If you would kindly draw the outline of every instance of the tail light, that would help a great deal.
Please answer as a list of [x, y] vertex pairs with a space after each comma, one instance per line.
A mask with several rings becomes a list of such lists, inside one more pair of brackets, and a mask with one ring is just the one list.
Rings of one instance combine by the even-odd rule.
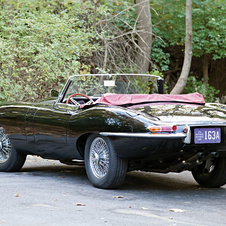
[[151, 126], [147, 128], [153, 133], [160, 132], [173, 132], [177, 130], [177, 126], [173, 125], [175, 126]]

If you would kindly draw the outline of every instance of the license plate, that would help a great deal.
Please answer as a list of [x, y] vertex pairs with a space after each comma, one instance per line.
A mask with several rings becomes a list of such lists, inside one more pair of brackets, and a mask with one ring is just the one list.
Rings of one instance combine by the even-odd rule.
[[221, 132], [220, 128], [195, 128], [194, 133], [194, 143], [197, 144], [214, 143], [220, 143], [221, 141]]

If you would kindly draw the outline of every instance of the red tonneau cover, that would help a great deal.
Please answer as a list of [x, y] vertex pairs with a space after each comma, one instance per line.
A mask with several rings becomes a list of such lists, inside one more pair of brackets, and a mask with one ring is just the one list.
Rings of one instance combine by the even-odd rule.
[[205, 104], [205, 101], [202, 95], [198, 93], [186, 94], [175, 95], [165, 94], [114, 94], [109, 93], [102, 95], [102, 97], [95, 102], [95, 104], [114, 105], [114, 106], [118, 105], [137, 104], [151, 102], [149, 103], [158, 102], [176, 102], [200, 104]]

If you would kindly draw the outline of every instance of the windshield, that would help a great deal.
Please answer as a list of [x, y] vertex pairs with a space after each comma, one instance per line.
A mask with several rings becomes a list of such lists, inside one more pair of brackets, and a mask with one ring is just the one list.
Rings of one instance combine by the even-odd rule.
[[119, 75], [113, 74], [115, 75], [78, 75], [70, 77], [71, 82], [69, 87], [64, 97], [67, 98], [71, 95], [75, 93], [79, 93], [84, 94], [88, 96], [99, 97], [106, 93], [123, 94], [147, 94], [158, 93], [158, 85], [157, 80], [160, 79], [159, 77], [150, 75], [128, 75], [123, 74]]

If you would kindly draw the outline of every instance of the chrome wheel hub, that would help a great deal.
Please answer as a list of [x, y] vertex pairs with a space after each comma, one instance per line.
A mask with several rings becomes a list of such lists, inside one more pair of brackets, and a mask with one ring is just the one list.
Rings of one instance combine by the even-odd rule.
[[12, 149], [11, 143], [8, 137], [5, 133], [3, 129], [0, 129], [0, 163], [4, 163], [9, 159], [11, 152], [11, 147]]
[[90, 148], [90, 163], [93, 174], [98, 178], [103, 178], [107, 173], [109, 169], [109, 149], [107, 144], [105, 140], [99, 137], [98, 137], [93, 140], [93, 141]]

